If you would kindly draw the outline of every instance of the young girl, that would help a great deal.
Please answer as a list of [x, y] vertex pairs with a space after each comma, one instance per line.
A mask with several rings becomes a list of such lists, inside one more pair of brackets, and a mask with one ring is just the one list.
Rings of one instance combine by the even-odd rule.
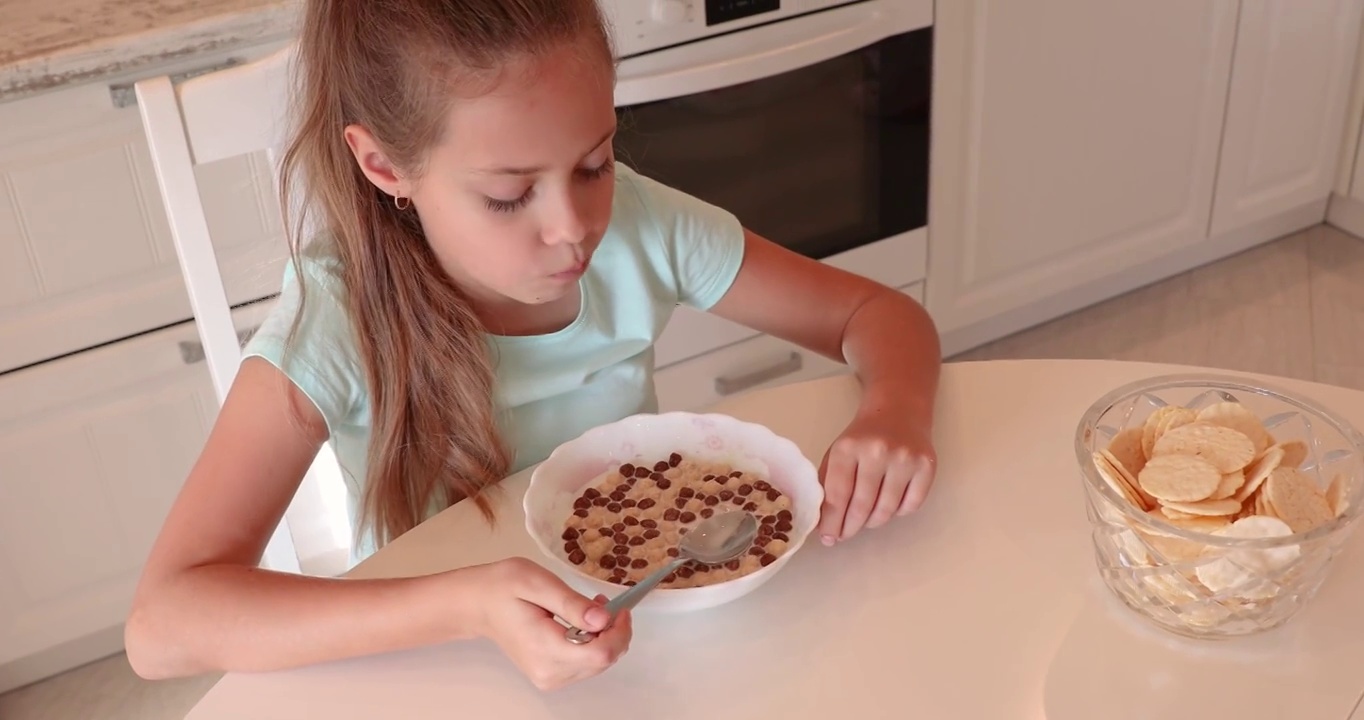
[[473, 503], [492, 516], [485, 489], [592, 426], [655, 408], [652, 348], [676, 303], [686, 303], [848, 363], [862, 382], [861, 410], [829, 450], [820, 469], [828, 494], [818, 532], [827, 545], [911, 511], [922, 503], [933, 478], [931, 423], [940, 359], [935, 329], [923, 309], [905, 295], [798, 255], [746, 231], [731, 214], [652, 181], [614, 161], [614, 63], [607, 30], [594, 0], [309, 0], [300, 37], [301, 92], [297, 127], [283, 162], [282, 188], [305, 188], [299, 203], [320, 231], [294, 258], [277, 311], [251, 342], [233, 388], [149, 558], [126, 629], [128, 657], [140, 676], [157, 678], [211, 671], [263, 671], [464, 638], [489, 637], [540, 688], [552, 688], [602, 672], [626, 650], [632, 633], [628, 613], [587, 646], [567, 643], [554, 615], [593, 631], [607, 625], [601, 598], [583, 598], [533, 561], [511, 560], [423, 577], [357, 581], [281, 574], [257, 568], [265, 544], [322, 442], [332, 442], [344, 470], [365, 554], [459, 500]]

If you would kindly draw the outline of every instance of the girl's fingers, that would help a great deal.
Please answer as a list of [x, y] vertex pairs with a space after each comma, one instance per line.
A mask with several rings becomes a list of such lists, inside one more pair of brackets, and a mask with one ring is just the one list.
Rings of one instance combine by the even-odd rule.
[[916, 471], [896, 512], [898, 516], [908, 515], [921, 507], [925, 500], [935, 480], [936, 461], [933, 456], [922, 458], [917, 464]]
[[856, 456], [844, 451], [837, 442], [826, 455], [823, 475], [825, 496], [819, 525], [817, 529], [825, 545], [832, 545], [841, 535], [848, 504], [851, 498], [857, 471]]
[[622, 610], [615, 617], [610, 627], [598, 635], [591, 644], [602, 643], [605, 650], [604, 657], [606, 665], [614, 664], [628, 651], [633, 633], [633, 622], [631, 614], [628, 610]]
[[915, 465], [909, 461], [891, 462], [887, 468], [875, 506], [867, 523], [868, 528], [878, 528], [889, 522], [901, 509], [914, 477]]
[[850, 538], [863, 528], [875, 507], [882, 485], [885, 469], [884, 454], [872, 453], [863, 453], [858, 460], [855, 487], [848, 505], [840, 535], [840, 539]]

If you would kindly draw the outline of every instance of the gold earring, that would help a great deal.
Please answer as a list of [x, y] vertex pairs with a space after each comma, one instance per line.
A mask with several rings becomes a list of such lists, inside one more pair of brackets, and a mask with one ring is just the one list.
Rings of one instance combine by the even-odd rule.
[[404, 211], [411, 206], [411, 202], [409, 198], [401, 196], [394, 196], [394, 206], [400, 211]]

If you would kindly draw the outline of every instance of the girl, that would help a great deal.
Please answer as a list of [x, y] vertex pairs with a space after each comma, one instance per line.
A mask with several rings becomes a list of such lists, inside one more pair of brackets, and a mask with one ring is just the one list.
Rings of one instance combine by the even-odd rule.
[[[920, 305], [897, 292], [797, 255], [743, 229], [733, 215], [636, 174], [614, 160], [614, 64], [607, 30], [594, 0], [309, 0], [301, 30], [298, 124], [282, 162], [282, 188], [304, 187], [292, 236], [293, 260], [276, 313], [252, 340], [232, 390], [148, 560], [126, 628], [128, 657], [140, 676], [156, 678], [210, 671], [263, 671], [464, 638], [490, 637], [538, 688], [555, 688], [605, 670], [627, 649], [632, 630], [628, 614], [588, 646], [568, 644], [554, 615], [593, 631], [606, 626], [601, 600], [581, 597], [539, 565], [521, 558], [417, 578], [357, 581], [280, 574], [257, 568], [265, 544], [322, 442], [332, 442], [345, 472], [364, 554], [459, 500], [474, 503], [492, 518], [486, 489], [592, 426], [654, 408], [652, 347], [676, 303], [686, 303], [847, 362], [862, 381], [861, 411], [827, 452], [821, 470], [828, 494], [818, 531], [827, 545], [919, 507], [932, 481], [931, 419], [940, 360], [935, 328]], [[322, 231], [304, 247], [297, 243], [305, 220]]]

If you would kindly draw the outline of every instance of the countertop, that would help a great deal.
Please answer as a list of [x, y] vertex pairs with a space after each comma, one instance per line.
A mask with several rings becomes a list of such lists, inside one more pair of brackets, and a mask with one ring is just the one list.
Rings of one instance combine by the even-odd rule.
[[91, 82], [185, 60], [200, 54], [270, 42], [292, 35], [299, 7], [297, 0], [0, 0], [0, 103], [69, 85]]
[[[782, 570], [753, 593], [711, 610], [682, 614], [637, 612], [630, 652], [604, 674], [550, 695], [537, 692], [490, 642], [459, 642], [272, 673], [228, 673], [202, 700], [186, 720], [432, 718], [466, 717], [505, 720], [579, 720], [620, 715], [619, 708], [632, 708], [635, 716], [672, 720], [833, 717], [1045, 720], [1146, 720], [1157, 718], [1346, 720], [1358, 705], [1364, 686], [1364, 571], [1364, 532], [1354, 532], [1318, 594], [1289, 624], [1254, 636], [1216, 641], [1192, 641], [1154, 627], [1121, 604], [1101, 581], [1073, 441], [1077, 420], [1097, 397], [1120, 385], [1193, 367], [1099, 361], [1038, 360], [945, 364], [934, 431], [940, 463], [933, 492], [921, 511], [830, 549], [808, 541]], [[347, 574], [352, 579], [421, 575], [516, 556], [543, 557], [525, 529], [521, 503], [532, 469], [507, 479], [495, 499], [500, 520], [490, 527], [470, 503], [459, 503], [390, 543]], [[850, 375], [735, 395], [708, 409], [771, 427], [816, 461], [856, 412], [860, 389]], [[1218, 371], [1287, 389], [1327, 405], [1356, 426], [1364, 426], [1364, 393], [1306, 382]]]

